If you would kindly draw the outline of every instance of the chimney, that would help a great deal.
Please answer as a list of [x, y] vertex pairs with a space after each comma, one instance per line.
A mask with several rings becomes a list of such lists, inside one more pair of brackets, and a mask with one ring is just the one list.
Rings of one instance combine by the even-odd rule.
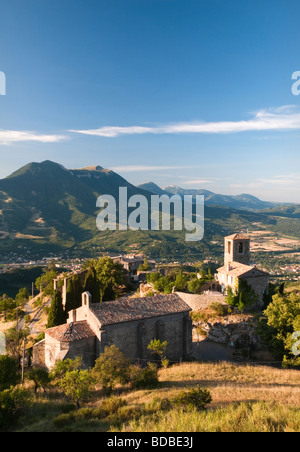
[[68, 323], [71, 323], [76, 322], [76, 318], [77, 314], [76, 310], [71, 310], [69, 313]]

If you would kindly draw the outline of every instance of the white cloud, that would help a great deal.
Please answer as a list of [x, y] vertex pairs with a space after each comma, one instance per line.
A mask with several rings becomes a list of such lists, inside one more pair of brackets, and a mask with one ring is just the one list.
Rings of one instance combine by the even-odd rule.
[[8, 145], [12, 143], [21, 142], [28, 142], [53, 143], [59, 142], [68, 138], [62, 135], [45, 135], [37, 134], [36, 132], [28, 131], [0, 130], [0, 144], [4, 145]]
[[137, 165], [133, 165], [129, 166], [124, 166], [112, 167], [111, 169], [116, 172], [141, 172], [154, 171], [158, 171], [182, 169], [188, 169], [195, 168], [195, 166], [181, 167], [183, 166], [157, 166]]
[[266, 109], [256, 112], [252, 118], [247, 120], [231, 121], [178, 123], [174, 124], [167, 124], [150, 127], [131, 126], [127, 127], [120, 127], [106, 126], [98, 129], [82, 130], [70, 130], [70, 132], [93, 136], [106, 137], [117, 137], [123, 135], [150, 134], [168, 134], [191, 133], [221, 134], [228, 133], [235, 133], [251, 131], [294, 130], [300, 130], [300, 112], [296, 110], [296, 106], [281, 106], [274, 109]]

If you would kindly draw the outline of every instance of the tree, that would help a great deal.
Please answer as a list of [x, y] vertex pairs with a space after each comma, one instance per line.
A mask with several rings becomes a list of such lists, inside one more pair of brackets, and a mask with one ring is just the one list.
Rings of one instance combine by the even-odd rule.
[[187, 276], [185, 275], [181, 272], [180, 272], [176, 275], [175, 284], [175, 290], [178, 291], [183, 291], [186, 289], [187, 283]]
[[72, 310], [76, 309], [80, 307], [82, 302], [82, 294], [84, 291], [84, 289], [82, 285], [81, 280], [79, 275], [76, 274], [72, 276], [72, 277], [68, 282], [67, 286], [66, 297], [66, 301], [65, 310], [67, 313]]
[[12, 386], [13, 386], [17, 385], [20, 381], [20, 377], [18, 365], [17, 361], [9, 356], [3, 355], [4, 356], [0, 356], [0, 391], [3, 391], [10, 388]]
[[201, 293], [201, 289], [203, 285], [203, 280], [201, 279], [199, 280], [198, 278], [194, 278], [190, 280], [188, 284], [188, 288], [189, 292], [196, 294], [197, 294]]
[[295, 356], [293, 356], [292, 351], [293, 342], [292, 338], [293, 334], [300, 328], [300, 298], [299, 294], [291, 292], [293, 293], [283, 295], [277, 294], [273, 296], [273, 300], [264, 312], [267, 318], [267, 322], [260, 325], [260, 335], [268, 341], [268, 344], [272, 350], [279, 358], [284, 359], [286, 363], [291, 359], [294, 360]]
[[101, 301], [111, 301], [116, 299], [119, 294], [120, 289], [124, 284], [124, 271], [122, 265], [114, 261], [108, 257], [103, 257], [97, 261], [93, 261], [100, 287], [100, 297]]
[[0, 314], [3, 314], [4, 318], [4, 321], [6, 321], [9, 316], [16, 308], [16, 301], [6, 295], [4, 293], [0, 299]]
[[109, 347], [105, 347], [104, 353], [96, 360], [94, 368], [92, 370], [92, 374], [96, 382], [102, 385], [103, 388], [107, 394], [111, 393], [117, 384], [125, 384], [129, 382], [130, 378], [130, 360], [126, 358], [120, 350], [114, 345]]
[[37, 289], [38, 290], [42, 292], [46, 295], [52, 295], [54, 290], [53, 280], [57, 278], [58, 274], [58, 272], [52, 269], [47, 271], [41, 276], [36, 280], [35, 285]]
[[144, 262], [143, 264], [139, 266], [138, 271], [145, 272], [147, 271], [151, 271], [151, 266], [150, 266], [147, 258], [145, 256]]
[[60, 292], [56, 291], [55, 290], [52, 300], [50, 308], [48, 317], [47, 328], [50, 328], [58, 326], [64, 324], [66, 321], [66, 316], [63, 307], [62, 300], [62, 296]]
[[46, 389], [49, 385], [51, 380], [50, 379], [49, 374], [47, 370], [42, 368], [35, 368], [30, 371], [27, 375], [28, 380], [30, 380], [34, 382], [35, 386], [35, 394], [40, 387], [44, 388], [43, 389], [46, 393]]
[[16, 300], [17, 304], [22, 306], [23, 305], [28, 301], [30, 296], [29, 292], [27, 288], [21, 288], [16, 296]]
[[93, 303], [100, 303], [100, 284], [98, 279], [97, 276], [96, 270], [92, 262], [91, 263], [88, 272], [85, 279], [84, 288], [84, 292], [88, 291], [91, 295], [92, 297]]
[[91, 385], [93, 384], [93, 380], [91, 375], [88, 370], [74, 370], [72, 371], [67, 371], [63, 378], [59, 381], [59, 385], [65, 394], [72, 402], [76, 404], [78, 410], [81, 402], [85, 402], [88, 398], [90, 394]]
[[12, 357], [18, 362], [20, 362], [22, 353], [23, 346], [23, 342], [30, 334], [30, 329], [27, 327], [24, 328], [19, 330], [18, 331], [14, 328], [9, 329], [6, 333], [6, 344], [7, 354]]
[[83, 364], [82, 362], [82, 358], [78, 357], [73, 360], [69, 359], [61, 360], [57, 361], [54, 367], [51, 371], [50, 376], [50, 378], [59, 380], [63, 378], [66, 374], [68, 372], [81, 369]]
[[162, 366], [167, 367], [169, 363], [169, 361], [167, 359], [166, 353], [167, 349], [167, 345], [168, 345], [167, 341], [161, 342], [161, 341], [157, 339], [153, 339], [150, 343], [147, 348], [156, 354], [160, 358]]

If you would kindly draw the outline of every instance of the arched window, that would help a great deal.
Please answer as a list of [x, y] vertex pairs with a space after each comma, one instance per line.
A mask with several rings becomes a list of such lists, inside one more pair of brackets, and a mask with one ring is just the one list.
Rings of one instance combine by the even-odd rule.
[[242, 242], [239, 243], [238, 251], [239, 249], [239, 254], [243, 254], [244, 252], [244, 246]]

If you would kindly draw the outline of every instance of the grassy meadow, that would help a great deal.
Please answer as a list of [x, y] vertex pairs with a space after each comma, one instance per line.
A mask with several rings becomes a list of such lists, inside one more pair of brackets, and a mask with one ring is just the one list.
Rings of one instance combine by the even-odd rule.
[[[296, 370], [280, 369], [264, 366], [241, 365], [230, 363], [184, 363], [159, 371], [160, 386], [156, 389], [138, 390], [131, 390], [127, 387], [119, 387], [109, 399], [104, 398], [101, 390], [96, 388], [91, 392], [89, 401], [81, 406], [78, 411], [72, 411], [70, 406], [60, 393], [52, 389], [37, 394], [25, 418], [21, 419], [17, 430], [25, 432], [147, 432], [300, 432], [300, 373]], [[204, 411], [178, 408], [172, 401], [181, 391], [198, 385], [209, 390], [213, 400]]]

